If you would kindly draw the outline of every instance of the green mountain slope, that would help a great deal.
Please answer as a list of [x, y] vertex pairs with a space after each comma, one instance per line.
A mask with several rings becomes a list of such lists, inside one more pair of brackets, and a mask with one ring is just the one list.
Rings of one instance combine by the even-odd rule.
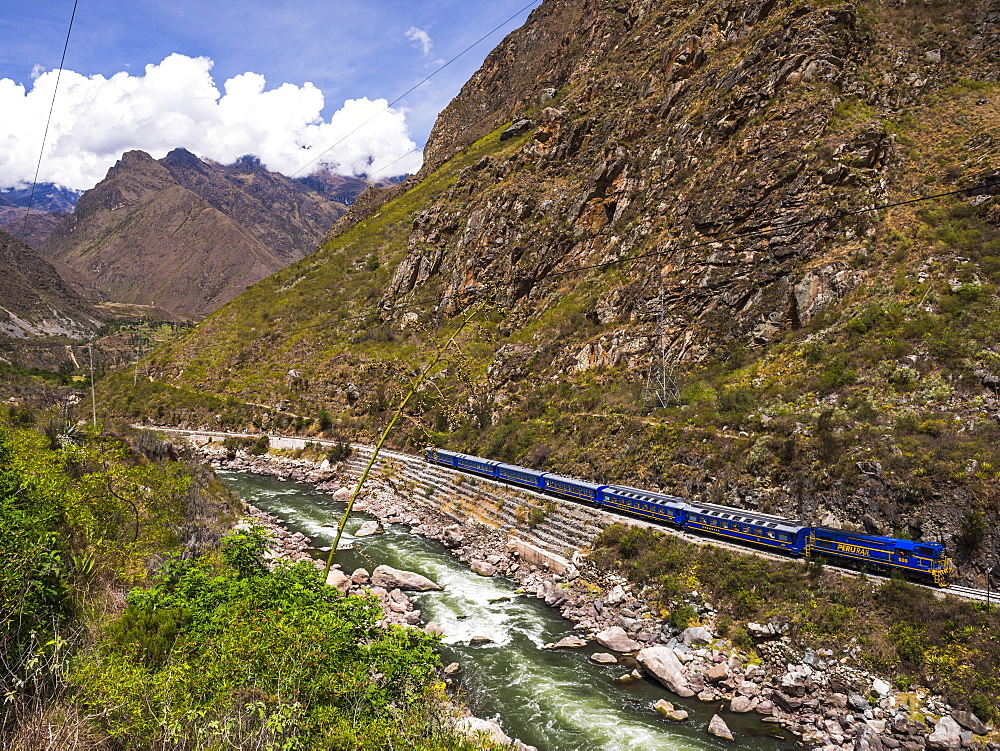
[[[470, 304], [483, 304], [474, 327], [418, 399], [397, 442], [413, 446], [428, 442], [595, 479], [626, 481], [683, 495], [821, 521], [946, 541], [971, 580], [995, 547], [1000, 434], [993, 377], [1000, 374], [996, 286], [1000, 278], [1000, 206], [991, 185], [1000, 166], [1000, 87], [997, 83], [998, 2], [765, 1], [740, 4], [639, 0], [610, 7], [579, 0], [550, 0], [498, 48], [438, 121], [420, 181], [361, 203], [319, 252], [257, 284], [150, 362], [152, 380], [130, 395], [131, 381], [107, 384], [108, 408], [135, 415], [158, 403], [162, 419], [282, 429], [328, 412], [331, 431], [359, 438], [383, 425], [388, 407]], [[662, 350], [680, 388], [655, 410], [645, 405], [646, 375]]]

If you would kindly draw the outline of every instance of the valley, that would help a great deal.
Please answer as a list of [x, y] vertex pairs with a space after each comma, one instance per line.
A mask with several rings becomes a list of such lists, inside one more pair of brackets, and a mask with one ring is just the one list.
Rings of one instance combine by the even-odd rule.
[[[738, 747], [842, 751], [1000, 749], [1000, 625], [994, 600], [1000, 562], [1000, 0], [545, 0], [491, 52], [433, 124], [418, 173], [392, 180], [320, 171], [290, 178], [249, 155], [225, 166], [178, 146], [162, 158], [128, 149], [100, 183], [76, 197], [51, 189], [22, 243], [23, 195], [0, 195], [0, 400], [0, 531], [39, 561], [32, 603], [54, 645], [65, 627], [78, 635], [71, 669], [18, 630], [20, 662], [5, 664], [0, 686], [28, 685], [28, 664], [50, 665], [0, 727], [24, 751], [53, 728], [122, 748], [391, 748], [490, 748], [506, 742], [481, 718], [495, 714], [516, 749], [719, 747], [734, 730]], [[426, 446], [601, 486], [622, 485], [728, 512], [940, 552], [950, 586], [940, 590], [824, 560], [803, 537], [795, 560], [678, 529], [592, 508], [420, 460]], [[371, 581], [381, 565], [422, 568], [448, 581], [444, 594]], [[337, 520], [370, 465], [337, 565], [322, 574]], [[21, 595], [13, 563], [0, 568], [8, 611]]]

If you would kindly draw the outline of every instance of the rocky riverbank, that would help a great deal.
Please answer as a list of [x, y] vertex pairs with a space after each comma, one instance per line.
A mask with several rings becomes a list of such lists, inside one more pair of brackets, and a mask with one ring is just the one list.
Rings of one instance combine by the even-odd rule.
[[[384, 523], [408, 524], [412, 533], [439, 541], [481, 576], [501, 575], [517, 582], [523, 592], [558, 608], [585, 638], [562, 641], [551, 648], [577, 648], [592, 640], [609, 651], [593, 655], [595, 659], [622, 664], [621, 682], [651, 677], [677, 696], [725, 706], [732, 713], [751, 713], [796, 735], [809, 747], [829, 751], [852, 749], [982, 749], [1000, 751], [994, 730], [970, 713], [951, 709], [943, 700], [920, 690], [898, 694], [886, 679], [854, 667], [850, 643], [841, 654], [828, 650], [815, 652], [790, 637], [787, 623], [746, 624], [756, 643], [751, 653], [715, 636], [716, 611], [697, 591], [686, 597], [701, 625], [681, 630], [659, 616], [643, 590], [636, 591], [623, 579], [610, 577], [590, 568], [583, 557], [571, 562], [525, 555], [524, 546], [497, 529], [474, 524], [459, 525], [427, 504], [413, 506], [390, 479], [370, 479], [355, 509], [373, 515], [372, 534]], [[209, 449], [205, 456], [218, 466], [306, 482], [345, 500], [350, 495], [334, 469], [307, 461], [268, 457], [237, 457], [231, 460]], [[358, 570], [350, 574], [334, 569], [329, 582], [346, 592], [363, 589], [374, 592], [383, 602], [387, 622], [418, 626], [422, 616], [405, 595], [399, 572]], [[271, 517], [264, 519], [279, 541], [270, 552], [274, 558], [308, 559], [309, 541], [280, 529], [280, 521]], [[723, 713], [713, 718], [706, 732], [724, 738], [730, 737]], [[665, 701], [656, 707], [665, 717], [683, 722], [688, 714]]]

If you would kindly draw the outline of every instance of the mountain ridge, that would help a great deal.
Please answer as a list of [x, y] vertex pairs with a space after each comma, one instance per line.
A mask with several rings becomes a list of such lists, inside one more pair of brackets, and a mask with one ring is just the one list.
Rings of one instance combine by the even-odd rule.
[[306, 185], [265, 169], [256, 157], [246, 156], [229, 167], [205, 161], [179, 147], [159, 161], [140, 151], [127, 152], [109, 171], [104, 181], [82, 195], [71, 213], [39, 249], [86, 294], [118, 302], [149, 304], [194, 320], [202, 317], [249, 286], [312, 251], [326, 230], [347, 208]]

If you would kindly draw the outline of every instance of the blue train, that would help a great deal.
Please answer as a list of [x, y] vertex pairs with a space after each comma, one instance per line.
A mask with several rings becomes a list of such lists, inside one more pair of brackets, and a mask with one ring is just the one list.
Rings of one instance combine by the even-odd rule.
[[953, 563], [939, 543], [913, 541], [806, 525], [798, 521], [712, 504], [691, 504], [677, 497], [620, 485], [601, 485], [428, 446], [424, 455], [428, 462], [472, 473], [499, 481], [549, 493], [689, 530], [727, 539], [733, 542], [780, 551], [793, 556], [811, 555], [827, 559], [834, 563], [885, 574], [896, 572], [943, 587], [948, 585], [955, 572]]

